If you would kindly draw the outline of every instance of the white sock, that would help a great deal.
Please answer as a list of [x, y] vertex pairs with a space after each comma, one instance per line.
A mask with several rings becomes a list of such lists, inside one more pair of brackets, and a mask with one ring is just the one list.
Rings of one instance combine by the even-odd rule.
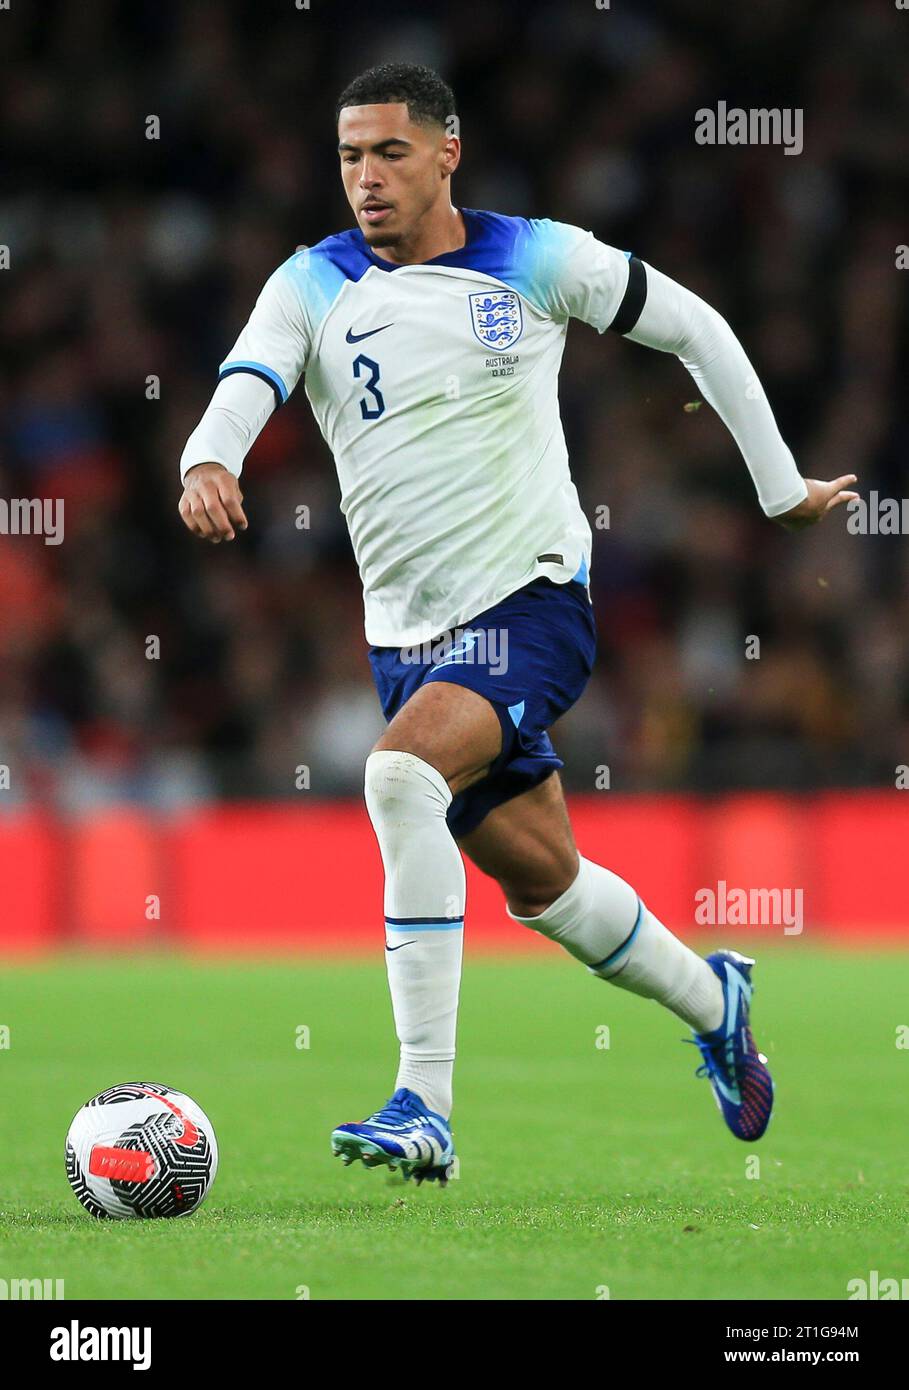
[[596, 975], [630, 991], [662, 1003], [698, 1032], [711, 1032], [722, 1024], [724, 1009], [722, 985], [708, 964], [677, 938], [644, 906], [632, 886], [611, 871], [581, 857], [576, 881], [541, 915], [527, 918], [509, 912], [510, 917], [558, 942]]
[[386, 962], [397, 1035], [401, 1046], [396, 1088], [405, 1087], [415, 1092], [430, 1109], [448, 1118], [451, 1112], [457, 1012], [461, 972], [466, 885], [463, 861], [445, 819], [452, 797], [446, 781], [437, 770], [415, 755], [394, 751], [373, 752], [366, 761], [365, 790], [367, 807], [380, 846], [385, 872]]

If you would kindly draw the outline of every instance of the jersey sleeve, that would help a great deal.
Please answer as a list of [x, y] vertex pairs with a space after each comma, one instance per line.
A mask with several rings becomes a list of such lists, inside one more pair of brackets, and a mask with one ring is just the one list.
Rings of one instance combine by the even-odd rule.
[[716, 411], [736, 441], [752, 477], [762, 509], [769, 518], [778, 517], [804, 500], [809, 489], [780, 433], [771, 408], [751, 362], [726, 320], [695, 294], [644, 262], [638, 262], [643, 290], [634, 309], [632, 325], [619, 328], [631, 341], [676, 355], [696, 381], [705, 399]]
[[247, 454], [276, 408], [276, 397], [272, 384], [249, 372], [230, 374], [218, 384], [213, 396], [199, 423], [187, 440], [180, 462], [181, 480], [185, 481], [187, 473], [195, 466], [206, 463], [218, 463], [239, 479]]
[[274, 272], [266, 282], [246, 324], [219, 370], [219, 381], [238, 373], [248, 373], [267, 382], [274, 391], [277, 406], [283, 404], [294, 389], [304, 371], [311, 344], [312, 334], [309, 318], [292, 269], [295, 257]]
[[629, 285], [629, 254], [596, 239], [592, 233], [575, 226], [546, 219], [530, 221], [528, 265], [531, 295], [556, 320], [578, 319], [603, 332], [613, 326]]

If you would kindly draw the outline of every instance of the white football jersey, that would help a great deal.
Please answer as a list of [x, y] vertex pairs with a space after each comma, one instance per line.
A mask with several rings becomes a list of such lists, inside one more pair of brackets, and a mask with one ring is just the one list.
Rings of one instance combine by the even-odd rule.
[[629, 256], [571, 225], [462, 209], [468, 237], [463, 248], [419, 264], [396, 266], [374, 254], [357, 228], [297, 252], [270, 277], [220, 374], [251, 373], [268, 381], [282, 404], [305, 373], [305, 391], [336, 464], [345, 514], [364, 589], [367, 640], [378, 646], [412, 646], [466, 622], [537, 577], [587, 581], [592, 535], [571, 479], [559, 412], [557, 382], [569, 317], [577, 317], [603, 331], [613, 324], [629, 282]]

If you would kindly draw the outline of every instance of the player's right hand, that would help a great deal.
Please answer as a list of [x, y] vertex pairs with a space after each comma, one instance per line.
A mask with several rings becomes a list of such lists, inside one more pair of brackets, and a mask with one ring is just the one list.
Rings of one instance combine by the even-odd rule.
[[219, 463], [204, 463], [194, 466], [185, 474], [184, 491], [179, 504], [179, 512], [187, 528], [196, 535], [215, 544], [223, 540], [233, 541], [237, 529], [246, 530], [248, 523], [241, 505], [243, 500], [238, 480]]

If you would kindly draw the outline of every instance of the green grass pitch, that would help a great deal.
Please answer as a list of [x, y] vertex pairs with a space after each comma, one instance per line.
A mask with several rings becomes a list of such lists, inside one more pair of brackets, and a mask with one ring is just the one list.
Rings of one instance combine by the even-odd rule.
[[[543, 957], [467, 961], [463, 989], [454, 1124], [461, 1173], [445, 1190], [335, 1161], [329, 1154], [329, 1130], [376, 1107], [392, 1089], [395, 1050], [382, 961], [238, 963], [155, 957], [115, 961], [76, 957], [5, 969], [0, 1011], [11, 1045], [0, 1053], [0, 1278], [64, 1278], [66, 1298], [333, 1299], [584, 1299], [698, 1298], [845, 1299], [850, 1278], [905, 1275], [909, 1051], [898, 1048], [899, 1029], [909, 1024], [909, 955], [820, 952], [794, 940], [759, 953], [754, 1035], [770, 1059], [777, 1086], [777, 1113], [763, 1142], [747, 1146], [727, 1134], [706, 1083], [694, 1079], [697, 1051], [680, 1043], [687, 1030], [656, 1005], [601, 984], [554, 950]], [[203, 1209], [177, 1221], [97, 1222], [81, 1209], [67, 1186], [61, 1150], [73, 1111], [99, 1090], [129, 1080], [163, 1081], [196, 1097], [215, 1124], [221, 1152], [220, 1174]], [[309, 1029], [309, 1048], [297, 1047], [299, 1025]]]

